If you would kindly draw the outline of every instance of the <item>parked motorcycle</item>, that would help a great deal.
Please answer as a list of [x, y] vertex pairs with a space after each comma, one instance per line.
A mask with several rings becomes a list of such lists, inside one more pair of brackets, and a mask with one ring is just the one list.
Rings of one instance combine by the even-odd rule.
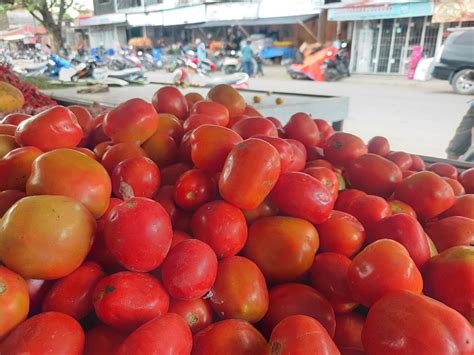
[[343, 42], [332, 60], [330, 59], [326, 59], [323, 65], [324, 76], [326, 81], [336, 81], [342, 78], [350, 76], [349, 67], [349, 54], [347, 48], [347, 43]]
[[304, 59], [303, 64], [291, 64], [287, 70], [290, 76], [294, 79], [308, 79], [318, 81], [325, 81], [325, 66], [328, 62], [325, 61], [334, 61], [336, 55], [338, 51], [338, 48], [334, 46], [328, 46], [308, 56]]

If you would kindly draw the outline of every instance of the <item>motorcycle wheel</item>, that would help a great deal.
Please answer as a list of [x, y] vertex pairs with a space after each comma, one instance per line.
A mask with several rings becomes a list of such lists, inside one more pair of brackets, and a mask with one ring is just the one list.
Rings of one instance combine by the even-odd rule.
[[236, 72], [237, 72], [237, 67], [232, 65], [226, 65], [228, 66], [224, 66], [224, 73], [230, 75], [228, 74], [232, 74]]

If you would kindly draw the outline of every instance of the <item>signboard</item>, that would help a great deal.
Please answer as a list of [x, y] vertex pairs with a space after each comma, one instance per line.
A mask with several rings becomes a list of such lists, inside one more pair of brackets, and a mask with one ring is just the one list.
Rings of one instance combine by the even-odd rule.
[[370, 20], [375, 19], [394, 18], [415, 17], [432, 15], [433, 11], [433, 5], [430, 3], [396, 3], [392, 4], [385, 4], [370, 6], [339, 8], [332, 8], [328, 10], [328, 20], [332, 21]]
[[80, 27], [91, 26], [103, 25], [112, 24], [125, 23], [126, 21], [126, 15], [123, 13], [112, 13], [114, 14], [110, 14], [90, 17], [91, 18], [82, 19], [78, 22]]
[[206, 12], [206, 22], [217, 21], [235, 20], [250, 19], [254, 19], [258, 17], [258, 3], [236, 2], [238, 3], [222, 3], [208, 4]]
[[179, 25], [204, 22], [206, 21], [206, 9], [205, 5], [196, 5], [198, 6], [193, 6], [177, 8], [163, 11], [163, 26], [175, 25]]
[[434, 8], [432, 22], [436, 23], [451, 22], [474, 21], [474, 1], [470, 0], [434, 0]]
[[323, 0], [323, 8], [333, 8], [350, 7], [371, 6], [373, 5], [392, 4], [410, 3], [417, 2], [429, 2], [429, 0]]
[[162, 12], [152, 12], [148, 13], [143, 13], [127, 14], [127, 22], [130, 26], [134, 27], [149, 26], [163, 26], [163, 17]]

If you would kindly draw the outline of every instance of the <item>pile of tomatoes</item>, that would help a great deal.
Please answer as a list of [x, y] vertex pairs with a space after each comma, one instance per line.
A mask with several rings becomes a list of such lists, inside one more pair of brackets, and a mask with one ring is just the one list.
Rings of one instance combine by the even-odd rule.
[[459, 173], [453, 165], [438, 163], [426, 167], [420, 157], [390, 150], [388, 140], [378, 136], [366, 143], [350, 133], [335, 132], [326, 121], [296, 112], [283, 127], [277, 118], [264, 117], [230, 86], [220, 85], [210, 90], [206, 99], [197, 93], [183, 94], [175, 87], [163, 87], [154, 94], [151, 103], [135, 98], [95, 117], [82, 106], [56, 106], [34, 116], [10, 114], [0, 125], [0, 354], [232, 354], [474, 354], [474, 284], [474, 168]]

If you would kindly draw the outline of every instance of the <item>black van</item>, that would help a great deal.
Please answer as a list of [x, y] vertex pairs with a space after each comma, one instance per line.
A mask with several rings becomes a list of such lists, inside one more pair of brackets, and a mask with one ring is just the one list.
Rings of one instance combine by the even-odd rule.
[[456, 93], [474, 95], [474, 28], [455, 30], [449, 35], [437, 56], [437, 61], [433, 68], [432, 76], [437, 79], [448, 80]]

